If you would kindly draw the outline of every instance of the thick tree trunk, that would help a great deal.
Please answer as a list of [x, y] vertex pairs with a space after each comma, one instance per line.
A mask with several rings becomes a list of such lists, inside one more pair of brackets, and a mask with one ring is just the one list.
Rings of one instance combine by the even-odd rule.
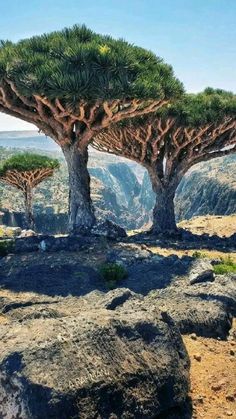
[[25, 215], [26, 225], [26, 229], [34, 229], [34, 220], [32, 208], [32, 188], [28, 185], [27, 184], [24, 192], [25, 204]]
[[91, 229], [95, 222], [94, 208], [93, 207], [90, 195], [90, 176], [87, 168], [88, 156], [88, 152], [87, 148], [83, 151], [79, 150], [75, 145], [63, 149], [68, 168], [69, 176], [69, 232], [75, 234], [86, 234]]
[[156, 203], [153, 212], [153, 224], [152, 231], [155, 233], [175, 232], [177, 229], [175, 218], [174, 204], [175, 188], [167, 186], [163, 187], [155, 188], [156, 195]]

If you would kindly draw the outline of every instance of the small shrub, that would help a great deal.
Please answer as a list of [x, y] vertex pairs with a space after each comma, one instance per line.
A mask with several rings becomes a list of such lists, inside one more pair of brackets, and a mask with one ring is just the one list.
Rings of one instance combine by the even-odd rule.
[[198, 251], [194, 251], [192, 255], [192, 257], [197, 258], [206, 258], [207, 257], [205, 253]]
[[114, 263], [105, 263], [99, 268], [100, 273], [107, 284], [108, 288], [112, 289], [116, 287], [117, 283], [118, 282], [127, 277], [127, 273], [126, 269], [122, 266], [118, 264]]
[[236, 264], [233, 260], [232, 257], [229, 256], [225, 258], [221, 258], [221, 263], [214, 265], [214, 273], [217, 274], [221, 275], [229, 273], [236, 273]]
[[0, 241], [0, 257], [4, 257], [5, 256], [12, 251], [13, 247], [13, 241], [7, 240], [3, 241]]

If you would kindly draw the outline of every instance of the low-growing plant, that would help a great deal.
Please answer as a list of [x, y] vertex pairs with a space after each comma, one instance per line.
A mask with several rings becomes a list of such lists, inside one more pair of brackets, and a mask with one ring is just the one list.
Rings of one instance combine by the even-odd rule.
[[116, 287], [117, 283], [128, 276], [128, 274], [126, 270], [123, 266], [116, 263], [105, 263], [101, 265], [99, 270], [101, 275], [105, 281], [108, 287], [108, 288], [112, 289]]
[[0, 257], [4, 257], [5, 256], [12, 251], [13, 247], [13, 241], [9, 240], [3, 240], [5, 241], [0, 241]]
[[221, 258], [221, 262], [218, 264], [214, 265], [214, 273], [217, 274], [221, 275], [229, 273], [236, 273], [236, 264], [233, 260], [231, 256], [227, 256], [226, 258]]
[[192, 253], [192, 257], [197, 258], [206, 258], [207, 257], [205, 253], [199, 251], [195, 251]]

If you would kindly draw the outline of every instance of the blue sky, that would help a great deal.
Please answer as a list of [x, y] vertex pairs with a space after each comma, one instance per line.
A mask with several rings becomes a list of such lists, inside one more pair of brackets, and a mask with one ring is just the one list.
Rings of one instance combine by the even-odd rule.
[[[130, 42], [152, 50], [167, 62], [173, 65], [176, 75], [184, 82], [187, 91], [195, 92], [203, 89], [207, 86], [219, 87], [236, 92], [236, 0], [93, 0], [0, 0], [0, 38], [16, 40], [78, 23], [84, 23], [92, 29], [98, 32], [124, 38]], [[7, 130], [31, 128], [28, 124], [0, 114], [0, 131]]]

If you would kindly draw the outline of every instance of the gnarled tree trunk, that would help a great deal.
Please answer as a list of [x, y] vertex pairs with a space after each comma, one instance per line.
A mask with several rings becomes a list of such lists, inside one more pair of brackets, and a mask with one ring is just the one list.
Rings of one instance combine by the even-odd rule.
[[153, 222], [152, 231], [155, 233], [173, 232], [177, 230], [175, 218], [174, 201], [175, 192], [175, 188], [171, 187], [167, 185], [167, 186], [160, 187], [155, 189], [156, 195], [157, 193], [156, 199], [156, 203], [154, 207], [153, 214]]
[[29, 229], [34, 229], [34, 220], [32, 206], [32, 188], [28, 185], [26, 185], [25, 188], [24, 192], [25, 204], [25, 218], [26, 228]]
[[72, 233], [86, 234], [91, 229], [95, 222], [94, 208], [93, 207], [90, 195], [90, 176], [87, 168], [88, 158], [88, 149], [86, 148], [82, 151], [77, 147], [79, 146], [75, 144], [62, 149], [67, 163], [69, 175], [69, 231]]

